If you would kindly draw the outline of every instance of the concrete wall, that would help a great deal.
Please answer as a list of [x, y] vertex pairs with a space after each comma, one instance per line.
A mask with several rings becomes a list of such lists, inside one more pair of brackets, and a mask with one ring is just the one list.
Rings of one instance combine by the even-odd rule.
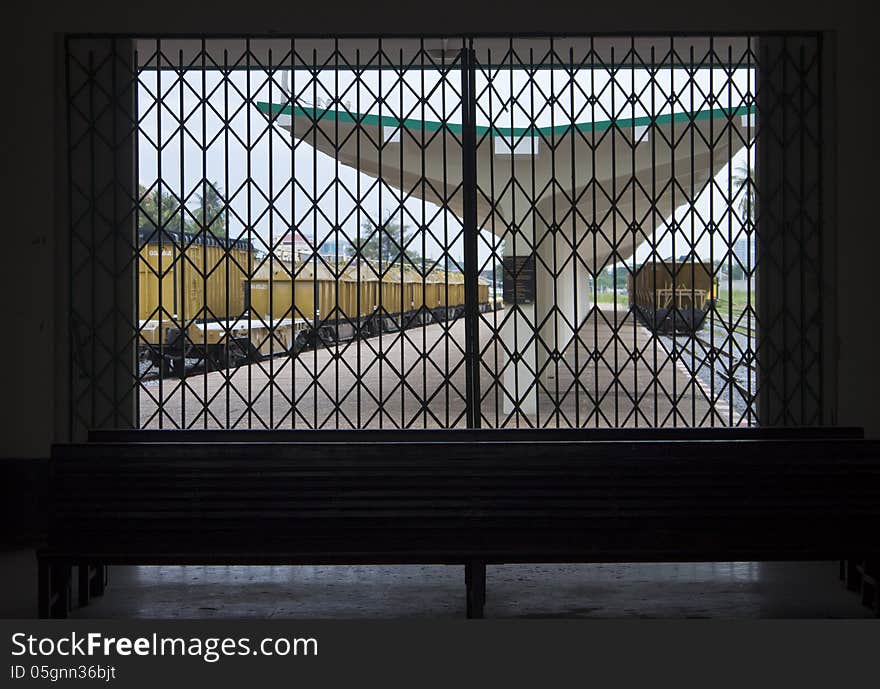
[[56, 205], [63, 203], [56, 173], [57, 150], [63, 121], [57, 89], [63, 83], [57, 69], [58, 32], [252, 32], [285, 31], [301, 33], [571, 31], [728, 31], [818, 29], [834, 32], [836, 57], [835, 73], [824, 83], [839, 116], [836, 149], [829, 149], [837, 168], [836, 209], [839, 237], [836, 249], [839, 275], [829, 294], [836, 302], [839, 351], [836, 402], [834, 374], [826, 377], [830, 399], [836, 403], [836, 423], [864, 426], [872, 436], [880, 436], [880, 406], [874, 397], [877, 379], [874, 342], [863, 338], [876, 324], [875, 264], [880, 255], [880, 234], [874, 226], [878, 151], [874, 121], [876, 29], [863, 16], [864, 3], [847, 0], [812, 6], [798, 0], [771, 3], [743, 0], [728, 10], [725, 3], [630, 0], [624, 9], [613, 3], [572, 3], [568, 0], [550, 0], [540, 3], [511, 0], [495, 4], [446, 0], [436, 3], [333, 2], [308, 4], [253, 1], [246, 3], [223, 0], [189, 5], [162, 0], [145, 3], [83, 0], [75, 3], [51, 0], [22, 7], [18, 21], [6, 20], [7, 33], [2, 44], [4, 86], [2, 155], [7, 179], [2, 185], [5, 241], [0, 257], [2, 285], [6, 301], [0, 388], [4, 393], [0, 456], [45, 456], [53, 439], [63, 439], [66, 429], [65, 391], [67, 386], [63, 350], [55, 344], [65, 339], [64, 279], [54, 279], [66, 262], [63, 235], [56, 222]]

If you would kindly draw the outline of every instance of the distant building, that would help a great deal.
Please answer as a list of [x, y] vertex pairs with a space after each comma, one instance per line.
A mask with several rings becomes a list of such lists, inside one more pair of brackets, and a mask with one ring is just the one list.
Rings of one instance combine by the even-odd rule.
[[298, 231], [293, 230], [289, 230], [276, 245], [275, 254], [281, 259], [285, 261], [292, 261], [296, 256], [304, 254], [311, 253], [311, 242]]
[[737, 240], [734, 244], [733, 251], [745, 270], [755, 265], [755, 243], [753, 240], [750, 247], [748, 238], [743, 237]]
[[[308, 260], [315, 252], [313, 234], [306, 231], [290, 230], [280, 240], [274, 253], [282, 260], [289, 261], [296, 259], [298, 261]], [[335, 258], [337, 254], [337, 240], [328, 238], [317, 249], [317, 253], [322, 256]], [[344, 243], [340, 243], [338, 247], [339, 256], [344, 257], [348, 255], [348, 246]]]

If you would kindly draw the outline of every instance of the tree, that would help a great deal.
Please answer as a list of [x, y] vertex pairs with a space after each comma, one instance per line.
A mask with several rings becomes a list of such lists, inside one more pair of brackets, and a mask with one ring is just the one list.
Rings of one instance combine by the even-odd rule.
[[[140, 206], [138, 214], [138, 229], [143, 231], [150, 232], [158, 230], [160, 226], [167, 231], [179, 231], [181, 227], [181, 206], [173, 195], [167, 192], [160, 193], [158, 184], [148, 192], [144, 185], [139, 185], [139, 192]], [[187, 230], [187, 218], [184, 216], [184, 230]]]
[[628, 271], [627, 266], [623, 264], [618, 264], [615, 273], [615, 266], [609, 266], [604, 270], [597, 273], [595, 277], [595, 284], [597, 292], [611, 291], [615, 289], [621, 289], [626, 288]]
[[212, 182], [205, 185], [205, 192], [198, 195], [198, 207], [194, 213], [195, 221], [192, 222], [193, 232], [199, 232], [203, 221], [208, 232], [217, 238], [224, 239], [228, 237], [228, 229], [226, 223], [225, 203], [218, 190], [219, 184]]
[[403, 264], [421, 270], [422, 266], [422, 256], [415, 248], [413, 239], [418, 232], [407, 225], [401, 226], [399, 222], [387, 220], [379, 227], [374, 226], [368, 221], [362, 224], [360, 242], [355, 248], [359, 256], [372, 262], [383, 272], [395, 264]]
[[757, 175], [754, 169], [750, 169], [747, 163], [742, 162], [736, 167], [732, 177], [732, 182], [734, 186], [733, 198], [740, 196], [738, 206], [742, 218], [754, 222], [756, 213], [757, 193]]
[[205, 186], [205, 191], [197, 196], [198, 205], [194, 211], [182, 206], [171, 192], [159, 193], [159, 184], [148, 191], [143, 185], [139, 185], [139, 194], [140, 204], [138, 216], [138, 230], [150, 232], [157, 230], [160, 224], [166, 231], [177, 232], [182, 230], [186, 233], [195, 234], [201, 232], [203, 219], [208, 232], [217, 238], [225, 239], [228, 233], [224, 209], [226, 204], [218, 190], [220, 185], [208, 182]]

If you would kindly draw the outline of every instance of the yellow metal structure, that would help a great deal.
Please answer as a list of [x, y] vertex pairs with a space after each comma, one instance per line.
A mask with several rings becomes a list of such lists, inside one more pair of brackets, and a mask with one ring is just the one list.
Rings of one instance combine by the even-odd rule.
[[140, 321], [160, 320], [171, 321], [209, 320], [241, 316], [245, 310], [245, 287], [250, 266], [251, 253], [245, 242], [231, 242], [228, 249], [216, 239], [183, 236], [167, 233], [168, 241], [143, 243], [138, 264], [138, 312]]
[[[250, 311], [251, 335], [256, 323], [303, 323], [363, 318], [381, 312], [389, 314], [464, 305], [464, 276], [458, 272], [448, 272], [435, 268], [424, 275], [411, 266], [393, 266], [380, 277], [376, 267], [365, 261], [353, 261], [337, 272], [320, 260], [295, 263], [271, 256], [254, 267], [254, 257], [247, 243], [221, 240], [168, 233], [163, 234], [163, 240], [142, 241], [138, 274], [138, 310], [141, 327], [140, 336], [144, 344], [157, 345], [164, 341], [167, 329], [177, 330], [186, 323], [191, 342], [219, 345], [224, 327], [201, 327], [202, 322], [235, 323], [239, 329]], [[478, 284], [480, 306], [488, 305], [490, 285], [481, 279]]]
[[[288, 318], [323, 321], [365, 317], [377, 312], [380, 306], [383, 312], [391, 314], [464, 304], [464, 276], [460, 273], [435, 270], [424, 276], [411, 267], [399, 268], [393, 267], [380, 278], [376, 269], [367, 263], [352, 264], [336, 273], [320, 261], [311, 261], [296, 265], [275, 259], [260, 266], [250, 282], [250, 305], [252, 313], [263, 318]], [[480, 279], [478, 286], [480, 304], [487, 304], [489, 300], [489, 283]]]
[[687, 261], [679, 262], [674, 265], [670, 262], [657, 262], [645, 263], [636, 272], [634, 276], [628, 276], [628, 287], [631, 304], [648, 309], [673, 308], [680, 309], [693, 307], [702, 310], [708, 308], [710, 300], [714, 298], [716, 283], [712, 275], [711, 264]]

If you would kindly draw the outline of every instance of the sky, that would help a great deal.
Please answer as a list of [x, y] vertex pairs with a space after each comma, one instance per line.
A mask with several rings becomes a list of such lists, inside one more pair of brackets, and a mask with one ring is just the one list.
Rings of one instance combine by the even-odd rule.
[[[363, 197], [360, 214], [347, 190], [369, 189], [375, 180], [341, 164], [280, 127], [269, 124], [253, 102], [287, 102], [285, 87], [292, 90], [298, 104], [417, 119], [461, 121], [459, 72], [411, 69], [398, 78], [391, 72], [374, 70], [357, 75], [349, 70], [274, 72], [257, 69], [237, 71], [225, 81], [218, 71], [187, 70], [181, 80], [171, 71], [142, 71], [139, 78], [138, 105], [140, 120], [138, 162], [140, 183], [148, 188], [161, 178], [163, 187], [184, 198], [189, 208], [196, 209], [204, 180], [215, 183], [229, 199], [231, 234], [236, 235], [250, 224], [256, 237], [275, 242], [295, 223], [306, 234], [315, 227], [319, 238], [331, 238], [332, 226], [338, 222], [354, 237], [359, 223], [378, 220], [394, 208], [407, 225], [426, 217], [436, 236], [455, 235], [462, 223], [450, 213], [414, 198], [401, 203], [395, 189], [375, 187]], [[477, 125], [524, 127], [533, 119], [537, 126], [645, 116], [703, 108], [710, 93], [716, 107], [738, 107], [744, 95], [754, 93], [755, 70], [742, 68], [727, 76], [724, 70], [698, 69], [691, 78], [685, 69], [662, 70], [653, 79], [646, 69], [618, 69], [612, 77], [607, 70], [579, 69], [573, 75], [562, 69], [545, 69], [530, 76], [523, 70], [477, 71]], [[742, 227], [728, 212], [728, 168], [749, 165], [754, 174], [754, 145], [740, 151], [716, 177], [716, 184], [699, 195], [693, 205], [680, 206], [674, 213], [682, 230], [675, 239], [677, 255], [694, 234], [698, 256], [719, 258]], [[713, 246], [703, 228], [712, 215], [721, 228]], [[670, 232], [657, 248], [660, 256], [672, 255], [672, 238]], [[440, 256], [442, 247], [428, 236], [425, 243], [427, 256]], [[635, 254], [639, 264], [651, 250], [646, 242]], [[479, 242], [481, 265], [488, 258], [488, 242]], [[460, 262], [462, 245], [459, 240], [448, 251]], [[660, 223], [656, 233], [661, 236], [669, 218]], [[321, 199], [312, 203], [316, 188]]]

